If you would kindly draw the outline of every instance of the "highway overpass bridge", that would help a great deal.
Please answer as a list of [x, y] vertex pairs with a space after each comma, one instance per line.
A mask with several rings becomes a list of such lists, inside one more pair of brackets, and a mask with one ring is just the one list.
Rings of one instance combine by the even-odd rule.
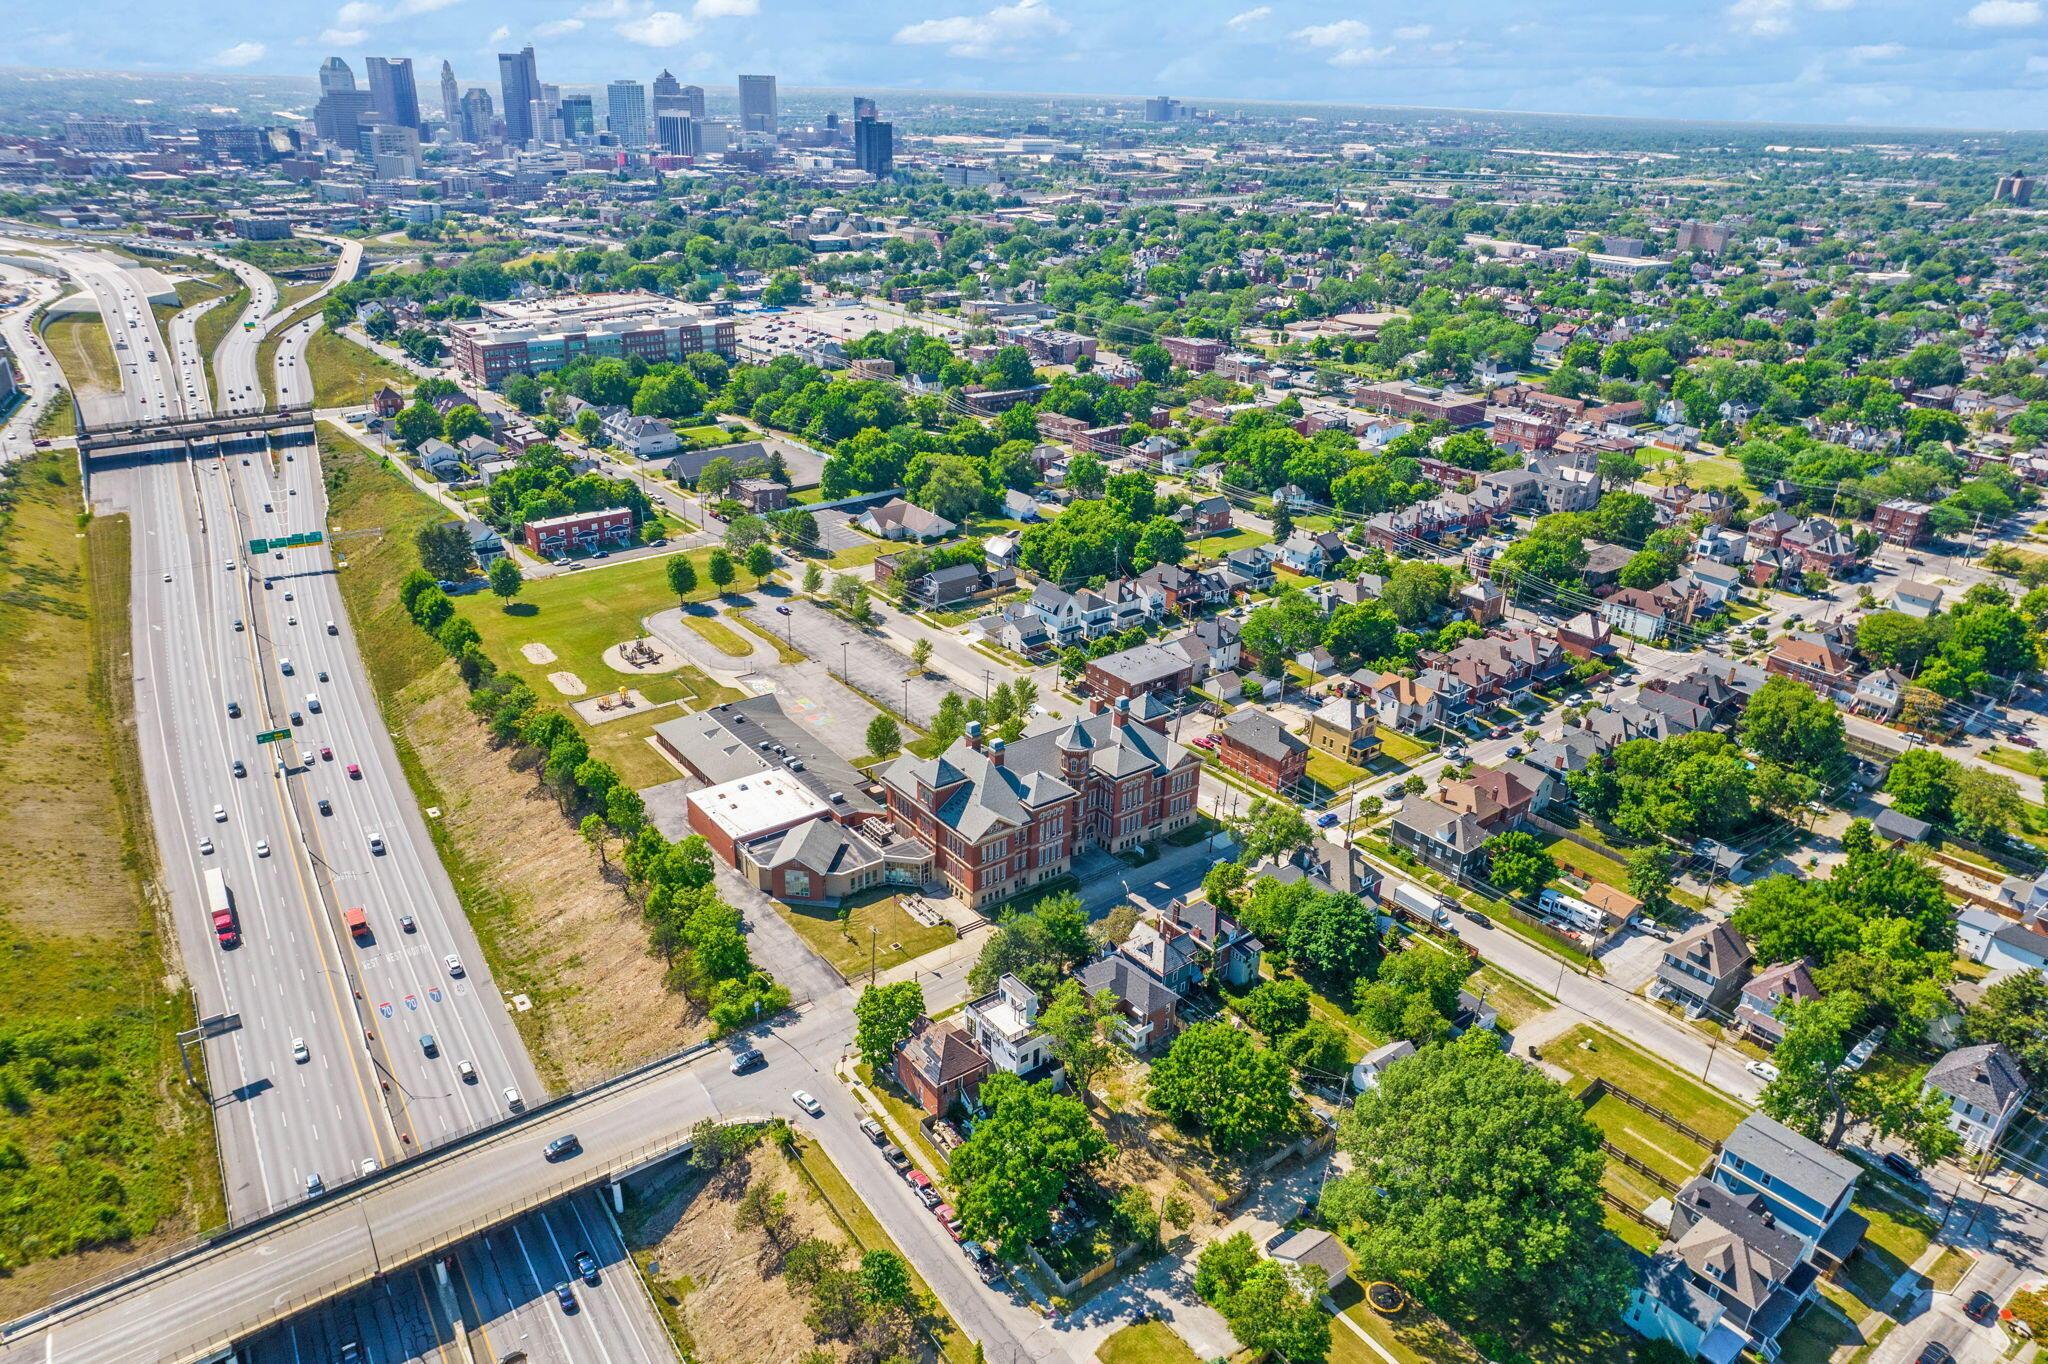
[[[765, 1116], [760, 1104], [723, 1112], [704, 1083], [709, 1076], [724, 1076], [726, 1051], [704, 1042], [677, 1055], [491, 1125], [438, 1149], [175, 1253], [162, 1261], [76, 1293], [38, 1313], [0, 1327], [0, 1361], [195, 1364], [328, 1299], [444, 1251], [502, 1222], [584, 1188], [611, 1181], [688, 1148], [690, 1128], [703, 1119], [750, 1121]], [[548, 1141], [571, 1132], [580, 1140], [580, 1151], [552, 1164], [543, 1155]]]
[[88, 474], [96, 470], [166, 460], [260, 453], [312, 446], [315, 442], [314, 416], [309, 408], [280, 408], [240, 414], [222, 414], [177, 420], [149, 420], [91, 424], [78, 410], [77, 443], [81, 461]]

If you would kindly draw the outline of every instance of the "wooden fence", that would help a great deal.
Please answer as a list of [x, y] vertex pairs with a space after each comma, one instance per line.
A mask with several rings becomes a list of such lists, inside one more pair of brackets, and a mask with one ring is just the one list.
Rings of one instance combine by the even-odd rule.
[[1578, 1096], [1582, 1108], [1591, 1108], [1602, 1096], [1611, 1096], [1649, 1115], [1684, 1135], [1712, 1153], [1718, 1154], [1722, 1143], [1705, 1135], [1676, 1117], [1603, 1079], [1594, 1078]]

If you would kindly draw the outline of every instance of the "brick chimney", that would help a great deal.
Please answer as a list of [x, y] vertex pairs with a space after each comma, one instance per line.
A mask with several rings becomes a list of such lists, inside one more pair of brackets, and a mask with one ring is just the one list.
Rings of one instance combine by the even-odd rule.
[[980, 721], [969, 721], [965, 729], [964, 738], [969, 750], [980, 750], [982, 729]]
[[987, 757], [992, 764], [999, 768], [1004, 765], [1005, 749], [1004, 742], [998, 738], [990, 741], [987, 748]]
[[1128, 724], [1130, 717], [1130, 703], [1128, 697], [1118, 697], [1115, 704], [1112, 720], [1113, 726], [1120, 729]]

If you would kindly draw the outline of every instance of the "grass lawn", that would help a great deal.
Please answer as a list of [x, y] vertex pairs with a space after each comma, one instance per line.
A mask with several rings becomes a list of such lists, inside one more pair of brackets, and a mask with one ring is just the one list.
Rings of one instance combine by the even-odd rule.
[[199, 317], [194, 324], [194, 338], [200, 352], [209, 389], [218, 397], [218, 387], [213, 368], [215, 354], [222, 341], [233, 330], [239, 328], [241, 316], [250, 301], [249, 289], [237, 283], [236, 287], [218, 304]]
[[47, 323], [44, 334], [52, 354], [72, 386], [117, 394], [121, 389], [120, 372], [107, 332], [99, 313], [66, 314]]
[[1483, 994], [1483, 998], [1496, 1009], [1501, 1025], [1510, 1031], [1555, 1007], [1557, 1001], [1553, 997], [1494, 966], [1484, 965], [1468, 979], [1468, 988]]
[[314, 404], [321, 408], [352, 407], [365, 404], [378, 389], [387, 385], [402, 393], [409, 392], [417, 381], [411, 373], [325, 327], [315, 331], [305, 347], [306, 362], [314, 380]]
[[872, 964], [883, 971], [953, 941], [956, 935], [950, 924], [929, 928], [911, 917], [900, 905], [896, 896], [890, 893], [874, 900], [834, 910], [775, 902], [777, 908], [809, 946], [851, 982], [867, 974]]
[[[456, 597], [457, 609], [475, 625], [497, 665], [522, 677], [544, 699], [564, 697], [548, 676], [561, 671], [575, 674], [592, 693], [630, 682], [652, 701], [684, 700], [690, 691], [678, 674], [627, 675], [615, 671], [601, 660], [606, 648], [647, 634], [642, 622], [649, 614], [678, 605], [666, 582], [666, 555], [530, 579], [508, 609], [487, 592]], [[708, 577], [708, 548], [689, 552], [698, 576], [698, 588], [687, 597], [691, 603], [713, 600], [719, 593]], [[538, 644], [553, 652], [554, 660], [535, 664], [522, 654], [522, 645]]]
[[1727, 1137], [1746, 1114], [1745, 1109], [1604, 1030], [1582, 1023], [1543, 1047], [1543, 1059], [1570, 1072], [1582, 1082], [1600, 1078], [1673, 1115], [1716, 1141]]
[[[795, 1148], [797, 1162], [845, 1231], [863, 1250], [886, 1249], [901, 1257], [900, 1249], [817, 1143], [798, 1137]], [[935, 1330], [941, 1355], [951, 1364], [970, 1364], [976, 1353], [974, 1344], [956, 1325], [914, 1268], [909, 1271], [915, 1293], [934, 1304]]]
[[741, 614], [735, 614], [726, 618], [734, 625], [744, 629], [772, 646], [777, 653], [779, 662], [786, 664], [800, 663], [809, 658], [807, 654], [749, 617]]
[[[1362, 1284], [1354, 1276], [1339, 1283], [1330, 1295], [1343, 1316], [1361, 1327], [1400, 1364], [1477, 1364], [1479, 1357], [1455, 1338], [1440, 1319], [1416, 1302], [1411, 1302], [1393, 1317], [1384, 1317], [1367, 1305]], [[1333, 1360], [1357, 1357], [1371, 1364], [1384, 1364], [1384, 1359], [1367, 1347], [1357, 1356], [1340, 1353], [1336, 1343], [1347, 1336], [1357, 1346], [1357, 1339], [1341, 1324], [1333, 1322]]]
[[1200, 539], [1188, 546], [1196, 554], [1217, 557], [1242, 549], [1272, 544], [1271, 536], [1243, 527], [1234, 527], [1230, 530]]
[[1858, 1343], [1861, 1338], [1857, 1328], [1821, 1302], [1812, 1302], [1780, 1334], [1780, 1364], [1827, 1364], [1836, 1350], [1844, 1346]]
[[1313, 750], [1307, 760], [1306, 775], [1333, 792], [1337, 792], [1372, 775], [1367, 770], [1355, 766], [1324, 752]]
[[1706, 456], [1659, 468], [1645, 475], [1644, 482], [1658, 486], [1665, 486], [1682, 482], [1696, 489], [1741, 487], [1745, 482], [1745, 475], [1740, 464], [1732, 459], [1721, 456]]
[[1853, 1207], [1869, 1221], [1866, 1242], [1888, 1253], [1902, 1265], [1909, 1265], [1923, 1253], [1931, 1242], [1938, 1223], [1919, 1208], [1891, 1193], [1883, 1185], [1865, 1182], [1859, 1186], [1852, 1200]]
[[866, 541], [835, 552], [826, 562], [829, 567], [837, 569], [855, 568], [871, 564], [875, 559], [903, 547], [894, 542], [876, 539]]
[[1381, 743], [1383, 754], [1388, 758], [1405, 766], [1412, 766], [1434, 754], [1434, 748], [1398, 731], [1382, 727], [1376, 727], [1375, 731]]
[[76, 411], [70, 393], [61, 391], [51, 397], [36, 422], [33, 435], [48, 439], [58, 439], [72, 437], [76, 431]]
[[1681, 1185], [1708, 1165], [1712, 1153], [1694, 1140], [1610, 1094], [1604, 1096], [1587, 1110], [1587, 1117], [1599, 1127], [1613, 1145], [1639, 1160], [1673, 1183]]
[[723, 621], [713, 616], [702, 616], [686, 613], [682, 618], [685, 625], [726, 655], [741, 658], [750, 657], [755, 647]]
[[0, 805], [0, 1009], [8, 1036], [42, 1039], [54, 1068], [16, 1050], [1, 1067], [0, 1196], [9, 1210], [0, 1220], [0, 1316], [27, 1310], [83, 1278], [120, 1269], [167, 1250], [173, 1240], [226, 1222], [209, 1106], [181, 1077], [174, 1034], [195, 1021], [160, 894], [161, 876], [133, 730], [129, 522], [108, 516], [80, 527], [75, 461], [46, 454], [14, 466], [0, 496], [0, 730], [0, 781], [9, 792], [35, 794]]
[[1560, 836], [1545, 836], [1545, 848], [1560, 865], [1613, 887], [1625, 889], [1627, 880], [1627, 868], [1623, 863], [1588, 849]]
[[2048, 779], [2048, 753], [2038, 749], [2027, 750], [2001, 745], [1992, 745], [1981, 754], [1987, 761], [2027, 775]]
[[1153, 1320], [1141, 1324], [1126, 1326], [1108, 1337], [1097, 1350], [1095, 1358], [1103, 1364], [1202, 1364], [1199, 1357], [1165, 1321]]

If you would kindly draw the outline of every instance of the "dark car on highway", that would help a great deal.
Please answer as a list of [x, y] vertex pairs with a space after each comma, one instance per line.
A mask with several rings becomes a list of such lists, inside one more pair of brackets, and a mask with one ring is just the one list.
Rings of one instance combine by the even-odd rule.
[[589, 1251], [578, 1251], [574, 1261], [576, 1268], [586, 1285], [597, 1287], [600, 1283], [599, 1263]]
[[574, 1153], [580, 1149], [580, 1142], [574, 1134], [566, 1134], [550, 1141], [544, 1149], [544, 1157], [551, 1162], [558, 1160]]

